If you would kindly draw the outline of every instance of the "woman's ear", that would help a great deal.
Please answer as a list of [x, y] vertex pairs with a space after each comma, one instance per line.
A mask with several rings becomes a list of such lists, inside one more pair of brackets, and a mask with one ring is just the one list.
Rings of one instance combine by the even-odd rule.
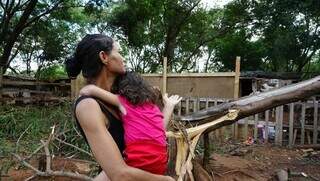
[[108, 56], [104, 51], [100, 51], [99, 54], [100, 60], [101, 60], [103, 64], [107, 65], [108, 63]]

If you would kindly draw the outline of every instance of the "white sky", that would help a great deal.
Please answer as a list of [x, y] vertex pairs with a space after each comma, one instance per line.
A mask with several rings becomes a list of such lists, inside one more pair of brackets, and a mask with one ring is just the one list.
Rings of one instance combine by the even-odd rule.
[[232, 1], [233, 0], [201, 0], [203, 4], [208, 6], [208, 8], [211, 8], [216, 6], [221, 7], [228, 3]]

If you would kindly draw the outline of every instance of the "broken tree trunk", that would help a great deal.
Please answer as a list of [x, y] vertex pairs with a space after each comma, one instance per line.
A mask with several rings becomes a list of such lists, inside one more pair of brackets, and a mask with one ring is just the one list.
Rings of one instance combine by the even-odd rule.
[[177, 175], [180, 177], [177, 179], [181, 181], [185, 179], [185, 175], [188, 174], [191, 181], [195, 180], [192, 173], [193, 166], [191, 161], [194, 157], [194, 150], [201, 134], [207, 131], [211, 131], [226, 125], [232, 124], [237, 120], [269, 109], [281, 105], [305, 99], [309, 97], [320, 93], [320, 75], [312, 79], [304, 81], [277, 89], [262, 93], [244, 97], [236, 101], [231, 102], [218, 105], [218, 106], [199, 111], [187, 116], [178, 117], [175, 121], [191, 123], [184, 126], [189, 127], [179, 131], [171, 131], [167, 132], [167, 137], [174, 137], [176, 140], [177, 150], [175, 170]]
[[237, 120], [275, 107], [297, 101], [305, 99], [317, 94], [320, 94], [320, 75], [314, 78], [294, 84], [289, 85], [278, 89], [274, 89], [269, 91], [245, 97], [243, 97], [239, 100], [226, 103], [213, 107], [203, 110], [199, 111], [189, 115], [175, 118], [177, 122], [178, 121], [192, 123], [188, 125], [197, 125], [209, 122], [228, 113], [228, 110], [232, 109], [239, 110], [238, 117], [234, 120], [224, 121], [220, 127], [226, 125], [231, 124]]

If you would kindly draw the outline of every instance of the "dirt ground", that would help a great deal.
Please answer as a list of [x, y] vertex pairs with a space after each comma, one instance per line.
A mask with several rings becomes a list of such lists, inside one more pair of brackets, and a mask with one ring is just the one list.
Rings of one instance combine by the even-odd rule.
[[228, 181], [233, 180], [237, 181], [264, 180], [277, 180], [276, 174], [281, 168], [289, 173], [289, 180], [320, 180], [320, 152], [312, 149], [307, 150], [305, 149], [290, 149], [268, 145], [252, 145], [248, 146], [240, 145], [236, 146], [234, 144], [232, 148], [224, 154], [212, 154], [211, 157], [209, 169], [211, 170], [211, 175], [213, 175], [214, 180], [223, 181]]
[[[282, 169], [290, 172], [289, 176], [289, 180], [320, 180], [320, 152], [316, 150], [290, 149], [268, 145], [254, 145], [247, 146], [243, 144], [228, 144], [228, 147], [225, 147], [223, 153], [215, 153], [211, 155], [210, 162], [208, 168], [214, 180], [221, 181], [246, 181], [257, 180], [261, 181], [268, 180], [277, 180], [275, 175], [278, 170]], [[90, 172], [91, 164], [77, 160], [68, 160], [61, 158], [55, 158], [53, 161], [53, 170], [62, 170], [76, 172], [84, 174], [88, 174]], [[18, 181], [23, 180], [33, 175], [33, 171], [21, 168], [14, 167], [9, 170], [8, 174], [0, 180], [11, 181]], [[52, 180], [63, 181], [72, 180], [74, 179], [60, 178], [38, 178], [34, 180]], [[37, 167], [37, 162], [32, 160], [31, 164]]]

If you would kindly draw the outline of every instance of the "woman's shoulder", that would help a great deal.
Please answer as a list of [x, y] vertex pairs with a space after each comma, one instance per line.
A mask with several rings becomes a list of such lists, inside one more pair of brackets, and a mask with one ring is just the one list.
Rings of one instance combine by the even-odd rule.
[[88, 113], [92, 111], [101, 111], [100, 107], [96, 99], [92, 97], [86, 96], [82, 96], [76, 99], [74, 106], [76, 115], [78, 115], [78, 113], [84, 112]]
[[105, 116], [109, 119], [119, 119], [115, 111], [116, 108], [94, 97], [86, 96], [82, 96], [76, 99], [74, 106], [74, 110], [77, 117], [78, 117], [79, 113], [82, 112], [86, 112], [86, 114], [91, 114], [92, 112], [104, 115]]
[[78, 101], [78, 102], [75, 106], [75, 115], [77, 119], [77, 120], [83, 128], [90, 128], [97, 127], [96, 126], [105, 124], [105, 117], [101, 110], [101, 109], [98, 103], [94, 98], [90, 97], [89, 97]]

